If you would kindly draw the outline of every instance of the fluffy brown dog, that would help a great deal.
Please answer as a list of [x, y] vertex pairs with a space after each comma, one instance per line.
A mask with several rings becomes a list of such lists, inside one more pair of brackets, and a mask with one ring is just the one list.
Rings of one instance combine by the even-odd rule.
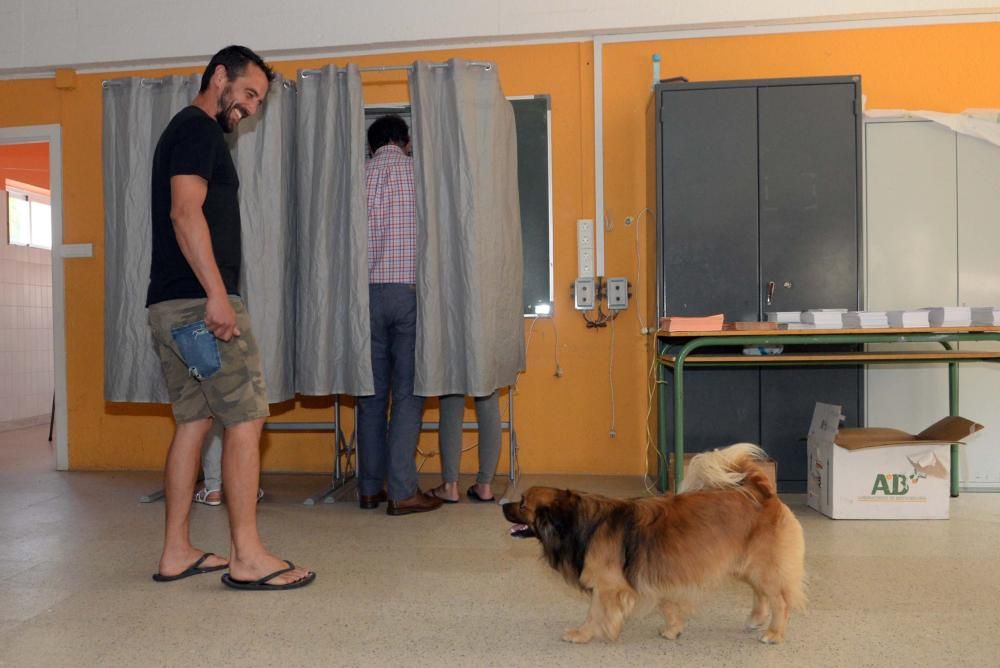
[[791, 608], [804, 608], [804, 541], [800, 523], [776, 494], [775, 489], [756, 462], [767, 455], [755, 444], [739, 444], [692, 458], [680, 494], [624, 500], [566, 490], [540, 487], [529, 488], [520, 502], [503, 504], [504, 516], [515, 525], [510, 532], [517, 537], [535, 537], [541, 542], [546, 560], [569, 582], [592, 595], [590, 610], [583, 625], [567, 631], [562, 639], [585, 644], [595, 636], [616, 640], [625, 621], [640, 600], [657, 605], [667, 622], [660, 635], [673, 640], [680, 636], [699, 590], [732, 576], [752, 586], [755, 601], [746, 625], [749, 631], [767, 627], [759, 639], [766, 643], [782, 643]]

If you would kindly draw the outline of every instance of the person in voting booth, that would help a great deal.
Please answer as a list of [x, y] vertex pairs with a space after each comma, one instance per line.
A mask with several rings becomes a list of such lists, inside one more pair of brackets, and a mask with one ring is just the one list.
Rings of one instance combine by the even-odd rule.
[[369, 302], [371, 334], [371, 359], [375, 391], [373, 395], [358, 397], [359, 501], [361, 508], [374, 509], [387, 500], [387, 514], [396, 516], [435, 510], [442, 505], [442, 501], [421, 491], [418, 486], [415, 453], [421, 426], [424, 398], [414, 394], [417, 301], [416, 284], [416, 198], [412, 157], [406, 154], [410, 139], [407, 123], [397, 115], [387, 115], [376, 120], [368, 129], [368, 142], [372, 156], [366, 166], [366, 185], [368, 216]]

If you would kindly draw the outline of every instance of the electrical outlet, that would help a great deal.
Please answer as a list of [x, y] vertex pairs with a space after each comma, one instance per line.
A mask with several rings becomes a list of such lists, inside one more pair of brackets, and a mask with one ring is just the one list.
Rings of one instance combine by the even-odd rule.
[[607, 300], [607, 305], [610, 310], [622, 310], [628, 308], [628, 282], [627, 278], [608, 278], [605, 285]]
[[578, 276], [583, 277], [595, 277], [595, 241], [593, 220], [587, 219], [579, 219], [577, 223], [578, 270]]
[[589, 219], [579, 219], [577, 222], [578, 246], [593, 249], [594, 247], [594, 231], [593, 220]]
[[596, 299], [595, 279], [592, 277], [578, 277], [574, 284], [574, 292], [575, 308], [582, 311], [591, 310], [595, 307]]
[[579, 254], [578, 271], [580, 276], [585, 277], [593, 278], [595, 273], [594, 252], [592, 249], [580, 249]]

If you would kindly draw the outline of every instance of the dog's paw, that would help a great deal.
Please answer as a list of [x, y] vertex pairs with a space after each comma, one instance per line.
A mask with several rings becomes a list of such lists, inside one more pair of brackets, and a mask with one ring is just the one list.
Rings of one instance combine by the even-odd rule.
[[765, 619], [761, 620], [756, 620], [752, 617], [747, 619], [744, 627], [744, 631], [749, 632], [755, 632], [759, 631], [764, 628], [767, 624], [769, 620]]
[[588, 643], [592, 638], [593, 633], [579, 628], [572, 628], [566, 630], [562, 637], [563, 640], [568, 642], [580, 644]]
[[769, 631], [760, 636], [759, 641], [765, 644], [778, 644], [782, 643], [784, 639], [782, 634], [777, 633]]
[[670, 628], [665, 628], [660, 632], [660, 636], [667, 639], [675, 640], [681, 636], [684, 627], [668, 627]]

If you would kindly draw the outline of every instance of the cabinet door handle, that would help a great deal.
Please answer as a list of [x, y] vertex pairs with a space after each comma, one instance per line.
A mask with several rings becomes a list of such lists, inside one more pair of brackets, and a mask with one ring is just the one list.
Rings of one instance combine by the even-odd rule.
[[775, 286], [775, 281], [769, 281], [767, 285], [766, 298], [766, 305], [771, 307], [772, 303]]

